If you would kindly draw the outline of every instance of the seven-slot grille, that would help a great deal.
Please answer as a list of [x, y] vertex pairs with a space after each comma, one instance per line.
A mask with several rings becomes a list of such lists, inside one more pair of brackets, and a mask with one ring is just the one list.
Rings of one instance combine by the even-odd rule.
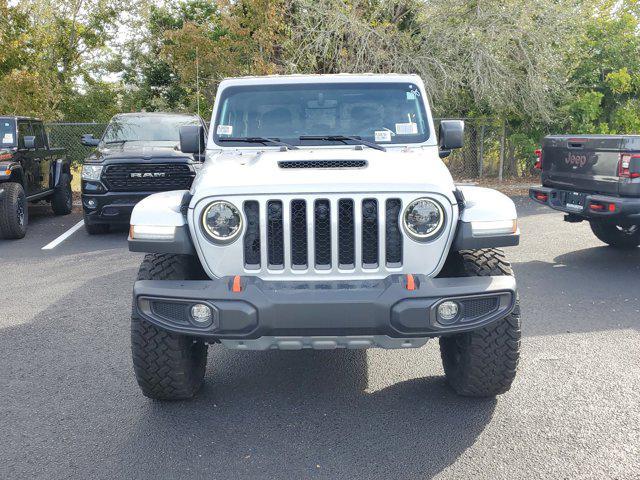
[[[399, 198], [379, 199], [375, 198], [341, 199], [314, 198], [308, 199], [291, 198], [286, 200], [245, 201], [243, 208], [247, 222], [243, 243], [245, 268], [251, 270], [265, 268], [272, 270], [302, 270], [313, 269], [319, 271], [337, 269], [349, 271], [354, 269], [373, 270], [383, 266], [389, 268], [402, 267], [403, 237], [400, 228], [400, 218], [402, 202]], [[263, 248], [267, 254], [261, 255]]]
[[113, 191], [161, 191], [190, 189], [195, 174], [187, 164], [114, 164], [106, 166], [101, 178], [108, 190]]

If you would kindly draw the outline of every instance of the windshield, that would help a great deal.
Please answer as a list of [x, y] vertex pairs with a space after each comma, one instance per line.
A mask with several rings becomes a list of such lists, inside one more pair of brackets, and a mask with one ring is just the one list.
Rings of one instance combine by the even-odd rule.
[[131, 115], [115, 116], [109, 124], [102, 139], [102, 143], [112, 143], [138, 141], [156, 141], [179, 142], [179, 130], [181, 126], [190, 125], [199, 125], [197, 117], [172, 115], [151, 115], [145, 116]]
[[0, 147], [11, 147], [15, 146], [16, 139], [15, 130], [15, 123], [12, 119], [0, 118]]
[[[422, 143], [429, 138], [429, 125], [420, 91], [414, 83], [337, 83], [333, 84], [299, 84], [236, 86], [223, 89], [213, 132], [215, 143], [227, 146], [251, 145], [240, 139], [257, 137], [274, 138], [293, 145], [333, 145], [347, 141], [329, 137], [343, 136], [355, 137], [380, 144], [395, 144]], [[225, 142], [225, 138], [235, 140]]]

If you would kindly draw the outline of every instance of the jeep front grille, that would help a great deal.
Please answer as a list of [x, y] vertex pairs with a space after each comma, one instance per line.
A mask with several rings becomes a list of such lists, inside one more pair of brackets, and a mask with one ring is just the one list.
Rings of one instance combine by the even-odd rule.
[[387, 218], [385, 234], [386, 248], [386, 264], [389, 266], [402, 266], [402, 233], [400, 227], [401, 203], [400, 199], [386, 199], [386, 218]]
[[194, 171], [187, 164], [113, 164], [105, 167], [101, 180], [109, 191], [129, 192], [133, 191], [150, 192], [189, 189], [195, 175]]
[[244, 211], [247, 222], [243, 242], [245, 269], [261, 269], [261, 249], [260, 232], [264, 229], [267, 269], [275, 271], [285, 269], [326, 271], [335, 268], [345, 271], [353, 270], [357, 266], [363, 270], [375, 270], [382, 264], [388, 268], [402, 267], [402, 236], [399, 225], [402, 201], [396, 198], [378, 200], [374, 198], [332, 200], [325, 198], [299, 199], [295, 198], [288, 200], [268, 200], [262, 203], [250, 200], [244, 202]]
[[354, 208], [354, 201], [350, 199], [343, 199], [338, 202], [339, 214], [338, 238], [339, 258], [339, 265], [343, 268], [353, 268], [355, 265], [355, 248], [354, 241], [355, 237]]

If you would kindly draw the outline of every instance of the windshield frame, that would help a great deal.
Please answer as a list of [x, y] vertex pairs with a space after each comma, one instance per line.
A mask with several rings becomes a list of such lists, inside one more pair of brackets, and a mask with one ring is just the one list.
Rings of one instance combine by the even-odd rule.
[[112, 117], [100, 139], [100, 146], [107, 147], [129, 143], [150, 143], [179, 144], [179, 127], [178, 130], [178, 138], [171, 140], [166, 139], [164, 140], [126, 139], [115, 139], [107, 140], [107, 135], [115, 122], [120, 122], [125, 123], [127, 119], [141, 118], [148, 119], [172, 117], [176, 119], [177, 124], [179, 119], [185, 119], [184, 123], [179, 126], [186, 125], [203, 125], [202, 119], [196, 115], [173, 113], [168, 113], [164, 114], [159, 113], [151, 114], [138, 113], [136, 114], [119, 114]]
[[[377, 144], [384, 148], [404, 147], [408, 146], [417, 147], [428, 145], [435, 145], [435, 137], [432, 117], [422, 82], [414, 78], [393, 78], [382, 81], [375, 79], [357, 78], [351, 80], [341, 79], [328, 82], [315, 79], [311, 81], [270, 81], [270, 78], [261, 83], [229, 80], [229, 85], [221, 84], [215, 103], [216, 107], [213, 113], [212, 124], [209, 133], [208, 149], [261, 149], [278, 147], [267, 145], [257, 145], [245, 142], [235, 142], [219, 141], [226, 136], [217, 134], [218, 125], [224, 113], [224, 102], [229, 96], [244, 91], [271, 91], [275, 89], [284, 90], [297, 86], [309, 89], [338, 88], [352, 89], [361, 86], [370, 86], [374, 88], [395, 87], [405, 88], [409, 85], [414, 86], [419, 93], [417, 105], [424, 124], [424, 134], [416, 138], [416, 135], [401, 135], [401, 141], [383, 141], [375, 142], [374, 136], [362, 136], [361, 138]], [[338, 140], [300, 140], [296, 134], [289, 137], [280, 136], [271, 138], [276, 138], [300, 148], [316, 148], [320, 147], [337, 148], [353, 148], [357, 143], [348, 143]], [[342, 135], [355, 136], [345, 131]]]

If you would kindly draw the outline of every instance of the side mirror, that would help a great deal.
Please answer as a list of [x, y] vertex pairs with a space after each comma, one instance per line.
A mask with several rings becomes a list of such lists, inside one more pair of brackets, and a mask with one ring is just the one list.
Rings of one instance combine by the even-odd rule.
[[99, 145], [100, 140], [93, 137], [93, 134], [83, 134], [81, 138], [81, 144], [85, 146], [91, 147], [95, 147]]
[[24, 139], [24, 148], [27, 149], [35, 149], [35, 136], [25, 136]]
[[205, 128], [200, 125], [189, 125], [180, 127], [179, 133], [180, 141], [180, 150], [184, 153], [188, 153], [196, 155], [200, 154], [204, 154], [206, 147]]
[[439, 127], [439, 145], [441, 152], [440, 156], [443, 158], [449, 155], [453, 149], [462, 148], [464, 144], [464, 121], [460, 120], [442, 120]]

